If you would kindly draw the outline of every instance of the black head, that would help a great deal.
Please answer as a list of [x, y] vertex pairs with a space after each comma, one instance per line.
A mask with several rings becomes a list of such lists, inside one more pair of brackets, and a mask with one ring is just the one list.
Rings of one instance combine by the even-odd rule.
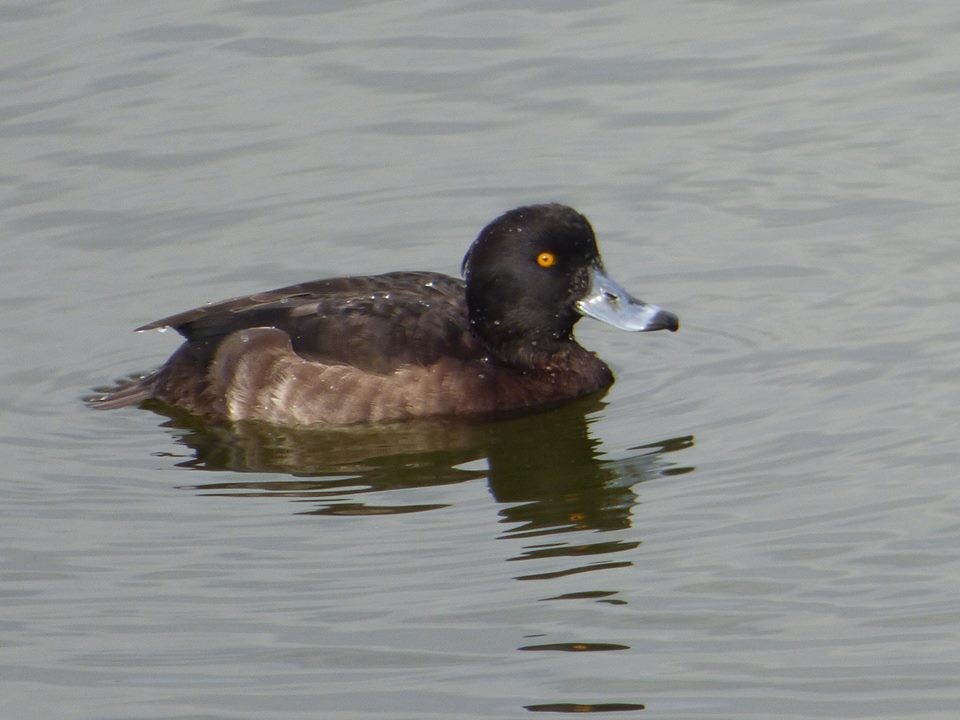
[[572, 332], [575, 324], [584, 313], [630, 330], [677, 329], [676, 317], [655, 307], [642, 304], [604, 275], [593, 229], [587, 219], [572, 208], [557, 203], [522, 207], [506, 212], [484, 228], [465, 256], [462, 267], [467, 286], [466, 295], [471, 324], [477, 336], [492, 354], [504, 361], [523, 367], [536, 366], [573, 341]]

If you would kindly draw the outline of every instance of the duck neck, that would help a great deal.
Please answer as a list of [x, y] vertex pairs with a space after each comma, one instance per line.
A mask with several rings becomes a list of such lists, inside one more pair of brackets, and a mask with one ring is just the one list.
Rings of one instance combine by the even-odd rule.
[[479, 314], [471, 315], [471, 326], [474, 334], [493, 358], [505, 364], [524, 369], [546, 368], [555, 363], [558, 354], [569, 353], [581, 349], [572, 336], [572, 322], [568, 327], [560, 328], [538, 327], [532, 328], [526, 323], [512, 323], [509, 317], [492, 318]]

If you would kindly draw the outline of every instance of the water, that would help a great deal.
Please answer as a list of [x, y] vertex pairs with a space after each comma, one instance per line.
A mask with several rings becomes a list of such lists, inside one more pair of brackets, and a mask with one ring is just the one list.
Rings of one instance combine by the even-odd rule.
[[[514, 718], [538, 711], [666, 718], [954, 718], [960, 701], [960, 493], [956, 486], [958, 254], [960, 12], [949, 2], [396, 3], [279, 2], [238, 4], [20, 3], [0, 9], [2, 239], [0, 379], [0, 707], [4, 718]], [[333, 274], [410, 268], [456, 272], [463, 252], [483, 223], [510, 206], [547, 199], [570, 203], [592, 218], [610, 272], [635, 293], [681, 315], [681, 333], [636, 336], [581, 322], [578, 337], [613, 365], [619, 381], [604, 399], [505, 423], [422, 423], [403, 428], [314, 433], [274, 430], [227, 433], [139, 410], [94, 414], [79, 402], [91, 387], [158, 365], [177, 345], [171, 333], [132, 335], [128, 328], [207, 301]]]

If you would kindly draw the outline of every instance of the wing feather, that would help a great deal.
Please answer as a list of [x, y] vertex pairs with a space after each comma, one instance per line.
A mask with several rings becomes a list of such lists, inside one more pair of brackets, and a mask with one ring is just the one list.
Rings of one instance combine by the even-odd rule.
[[218, 302], [164, 318], [140, 327], [141, 331], [171, 326], [184, 336], [201, 356], [211, 357], [222, 340], [235, 331], [255, 327], [275, 327], [289, 334], [295, 351], [305, 358], [331, 364], [347, 364], [364, 370], [385, 373], [407, 364], [429, 364], [442, 357], [471, 358], [483, 353], [469, 329], [463, 282], [456, 278], [432, 272], [395, 272], [381, 275], [345, 277], [310, 282]]

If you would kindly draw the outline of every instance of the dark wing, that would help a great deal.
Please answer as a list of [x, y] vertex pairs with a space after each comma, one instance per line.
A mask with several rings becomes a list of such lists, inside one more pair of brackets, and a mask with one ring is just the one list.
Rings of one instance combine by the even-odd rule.
[[479, 356], [483, 352], [470, 332], [462, 281], [445, 275], [427, 272], [395, 272], [382, 275], [335, 278], [305, 283], [207, 305], [144, 325], [139, 331], [171, 326], [184, 336], [201, 356], [211, 357], [222, 339], [235, 331], [252, 327], [276, 327], [288, 333], [297, 353], [310, 359], [333, 364], [346, 364], [374, 372], [388, 372], [404, 364], [429, 364], [441, 357], [470, 358]]

